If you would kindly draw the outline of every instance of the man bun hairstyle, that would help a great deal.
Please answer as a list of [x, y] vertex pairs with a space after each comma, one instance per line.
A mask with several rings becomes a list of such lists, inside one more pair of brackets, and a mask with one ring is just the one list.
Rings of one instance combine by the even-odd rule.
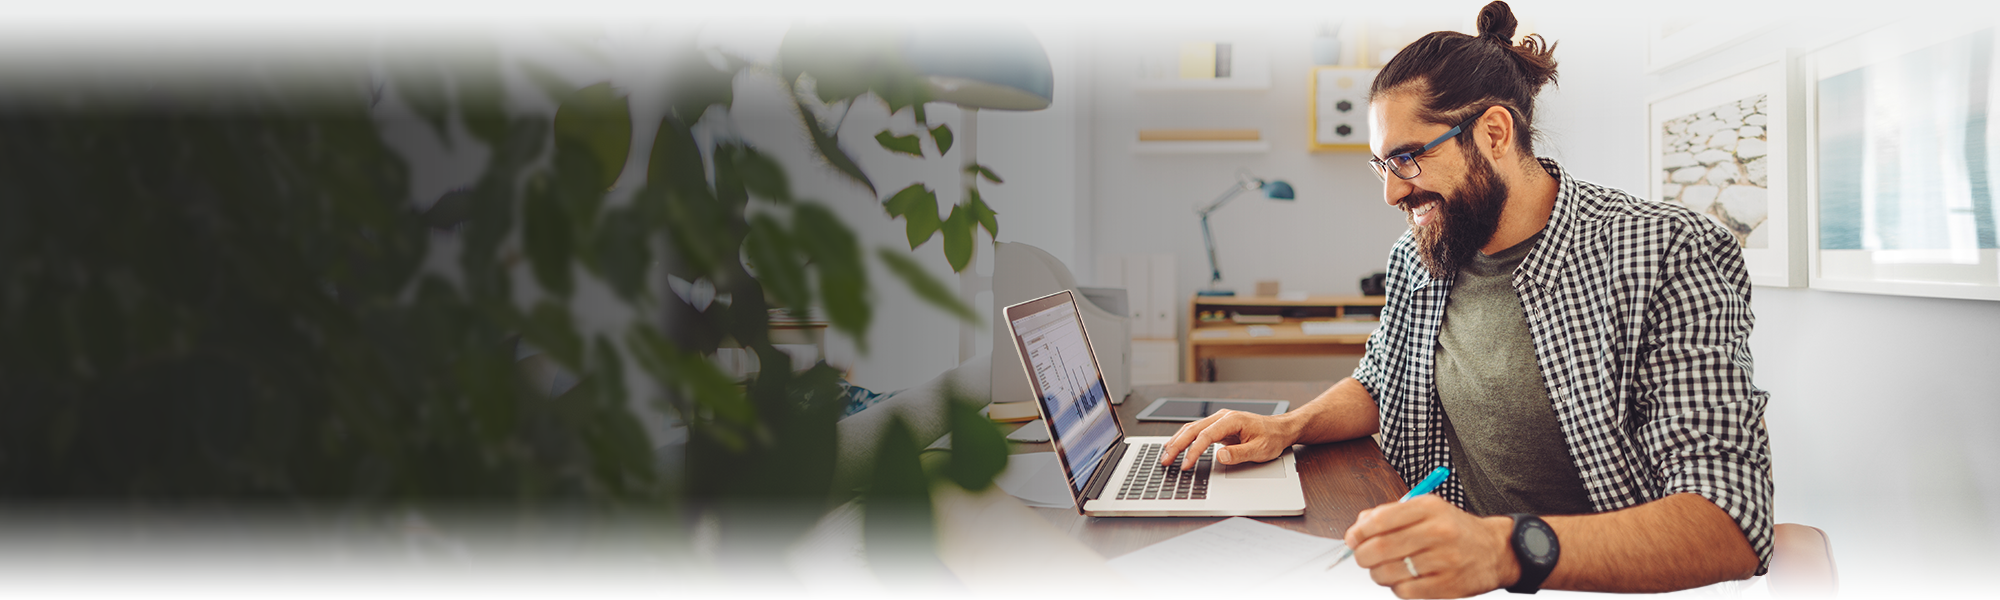
[[1385, 94], [1418, 93], [1418, 117], [1430, 123], [1452, 125], [1496, 105], [1508, 108], [1514, 119], [1517, 146], [1526, 156], [1533, 157], [1532, 138], [1539, 135], [1533, 128], [1534, 98], [1545, 85], [1556, 82], [1555, 46], [1534, 33], [1515, 44], [1512, 40], [1519, 23], [1505, 1], [1495, 0], [1481, 9], [1477, 19], [1478, 36], [1449, 31], [1430, 32], [1402, 49], [1383, 67], [1371, 85], [1368, 99], [1372, 102]]

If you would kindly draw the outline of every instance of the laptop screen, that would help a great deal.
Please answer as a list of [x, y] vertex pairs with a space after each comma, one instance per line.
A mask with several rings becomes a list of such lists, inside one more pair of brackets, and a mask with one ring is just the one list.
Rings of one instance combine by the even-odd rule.
[[1007, 315], [1050, 427], [1054, 446], [1061, 460], [1068, 465], [1069, 484], [1078, 493], [1087, 485], [1103, 457], [1119, 439], [1120, 429], [1107, 401], [1108, 391], [1090, 349], [1073, 296], [1066, 290], [1052, 296], [1009, 307]]

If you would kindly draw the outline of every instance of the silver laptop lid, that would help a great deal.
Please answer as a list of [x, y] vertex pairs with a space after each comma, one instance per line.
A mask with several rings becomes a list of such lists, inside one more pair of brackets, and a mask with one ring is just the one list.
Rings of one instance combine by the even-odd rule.
[[1084, 490], [1098, 469], [1116, 468], [1102, 460], [1123, 438], [1122, 427], [1108, 399], [1108, 391], [1071, 291], [1066, 290], [1004, 308], [1004, 315], [1026, 368], [1025, 372], [1048, 427], [1055, 452], [1064, 469], [1076, 505], [1081, 509], [1085, 501]]

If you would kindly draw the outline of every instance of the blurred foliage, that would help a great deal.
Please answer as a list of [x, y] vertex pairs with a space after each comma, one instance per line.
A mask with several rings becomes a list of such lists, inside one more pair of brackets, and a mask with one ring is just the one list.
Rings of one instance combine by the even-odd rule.
[[[773, 501], [823, 507], [852, 493], [833, 488], [836, 424], [844, 404], [835, 369], [794, 364], [767, 339], [772, 308], [818, 313], [863, 345], [872, 314], [863, 244], [830, 208], [791, 188], [779, 160], [739, 139], [697, 140], [693, 124], [734, 102], [733, 82], [746, 72], [777, 73], [795, 99], [816, 154], [873, 193], [873, 185], [814, 106], [878, 101], [909, 114], [929, 136], [877, 134], [883, 147], [922, 157], [921, 136], [941, 155], [952, 147], [949, 127], [923, 122], [924, 87], [883, 45], [806, 29], [788, 39], [781, 67], [712, 59], [690, 48], [662, 59], [674, 76], [670, 104], [657, 123], [634, 123], [629, 100], [610, 82], [569, 89], [546, 68], [522, 66], [559, 104], [552, 117], [518, 109], [501, 93], [499, 60], [397, 61], [385, 85], [445, 149], [485, 146], [489, 157], [471, 184], [434, 200], [408, 198], [412, 168], [386, 145], [377, 105], [385, 86], [364, 74], [332, 78], [306, 97], [266, 85], [166, 102], [51, 103], [0, 115], [0, 500], [15, 503], [93, 502], [133, 508], [280, 506], [306, 516], [496, 504], [530, 517], [547, 508], [677, 516]], [[1005, 463], [1006, 444], [970, 401], [954, 397], [952, 466], [934, 474], [915, 469], [918, 442], [904, 433], [884, 438], [868, 497], [927, 516], [930, 481], [983, 489]], [[974, 193], [940, 220], [935, 195], [917, 184], [888, 199], [890, 218], [905, 218], [912, 250], [940, 231], [955, 270], [968, 264], [973, 228], [997, 229], [994, 213]], [[660, 383], [662, 407], [688, 429], [684, 469], [661, 460], [631, 406], [626, 370]], [[872, 255], [921, 298], [966, 321], [976, 316], [903, 249], [879, 247]], [[572, 296], [597, 281], [641, 315], [614, 334], [580, 329]], [[763, 366], [753, 379], [736, 382], [710, 359], [725, 344], [748, 349]], [[642, 173], [627, 173], [635, 125], [655, 130]], [[666, 290], [664, 276], [713, 287], [700, 302]], [[534, 376], [531, 364], [545, 364], [576, 378], [566, 390]], [[861, 58], [798, 51], [814, 42], [861, 48]]]

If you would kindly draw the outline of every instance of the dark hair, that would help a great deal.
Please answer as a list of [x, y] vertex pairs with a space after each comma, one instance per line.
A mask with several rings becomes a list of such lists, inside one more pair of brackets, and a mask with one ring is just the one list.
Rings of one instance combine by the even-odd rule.
[[1556, 80], [1555, 45], [1532, 33], [1516, 45], [1511, 41], [1518, 24], [1506, 2], [1495, 0], [1481, 9], [1477, 20], [1478, 36], [1442, 30], [1426, 35], [1399, 51], [1375, 77], [1368, 96], [1371, 102], [1386, 93], [1419, 92], [1418, 117], [1432, 123], [1452, 125], [1496, 105], [1507, 107], [1514, 116], [1517, 146], [1532, 158], [1532, 123], [1534, 98], [1542, 87]]

